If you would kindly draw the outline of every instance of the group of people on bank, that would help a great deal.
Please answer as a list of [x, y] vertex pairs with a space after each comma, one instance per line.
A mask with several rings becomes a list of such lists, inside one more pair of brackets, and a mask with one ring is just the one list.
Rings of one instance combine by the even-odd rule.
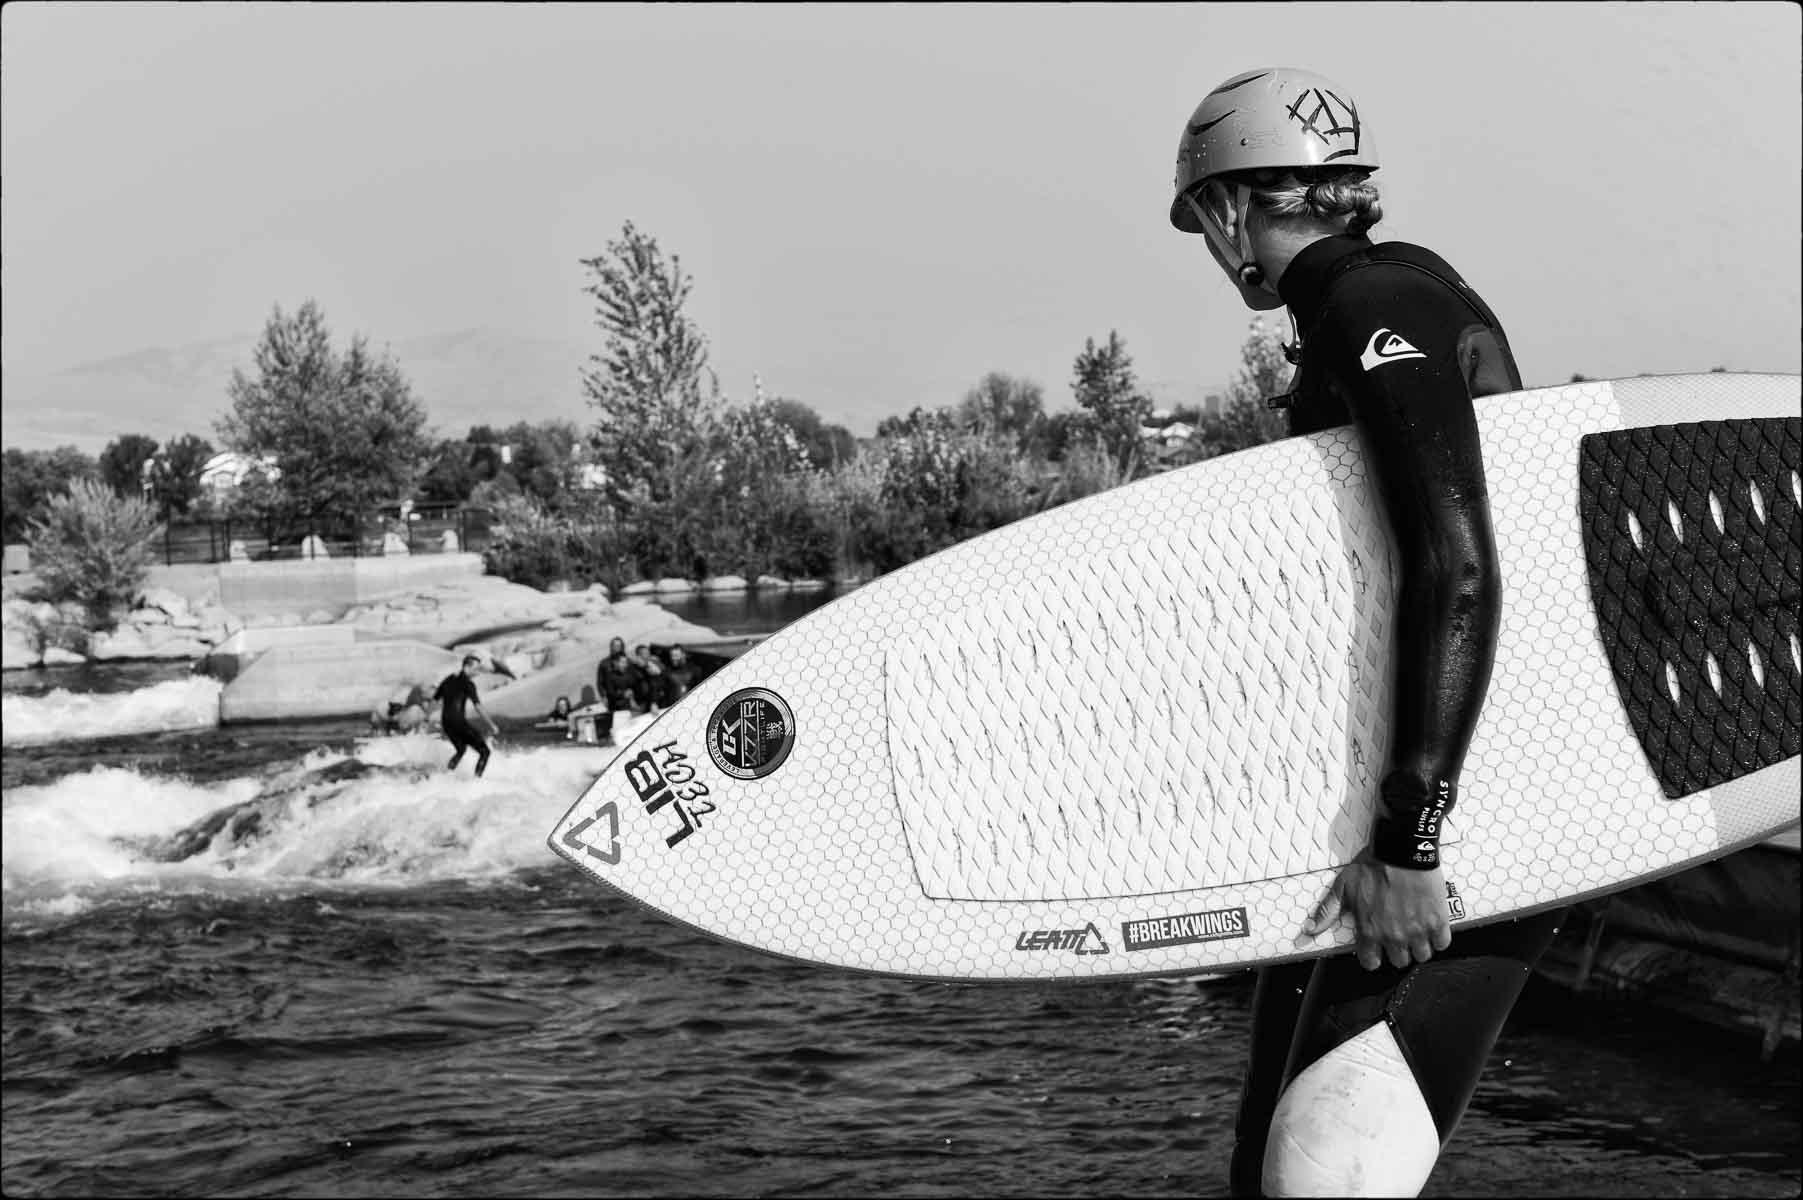
[[685, 696], [696, 680], [696, 669], [681, 646], [671, 646], [666, 659], [653, 652], [646, 644], [638, 644], [629, 654], [623, 639], [613, 638], [608, 653], [597, 665], [594, 686], [584, 687], [579, 704], [573, 707], [567, 697], [560, 697], [543, 724], [566, 721], [566, 737], [578, 738], [581, 721], [593, 720], [596, 740], [603, 746], [613, 745], [614, 713], [642, 714], [669, 708]]

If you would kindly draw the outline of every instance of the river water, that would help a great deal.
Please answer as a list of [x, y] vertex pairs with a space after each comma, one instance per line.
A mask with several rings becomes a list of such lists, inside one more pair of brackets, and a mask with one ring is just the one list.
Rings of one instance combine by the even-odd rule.
[[[0, 1189], [23, 1195], [1222, 1195], [1251, 996], [1247, 975], [1065, 985], [957, 985], [854, 976], [761, 956], [672, 927], [593, 885], [550, 855], [543, 838], [608, 753], [518, 738], [497, 754], [485, 780], [444, 775], [442, 746], [422, 737], [359, 744], [357, 720], [217, 728], [205, 688], [180, 666], [139, 665], [7, 674], [3, 784], [3, 1124]], [[1799, 1070], [1794, 1050], [1764, 1065], [1749, 1042], [1619, 1003], [1571, 997], [1535, 980], [1503, 1035], [1486, 1078], [1428, 1185], [1427, 1195], [1796, 1196], [1799, 1188]], [[708, 598], [669, 606], [726, 634], [769, 630], [819, 601]]]

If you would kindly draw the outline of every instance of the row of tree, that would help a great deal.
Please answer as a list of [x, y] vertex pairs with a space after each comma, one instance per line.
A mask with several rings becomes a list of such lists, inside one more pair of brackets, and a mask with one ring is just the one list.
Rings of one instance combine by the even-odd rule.
[[188, 434], [171, 440], [166, 446], [139, 434], [127, 434], [109, 443], [97, 458], [70, 445], [37, 452], [8, 447], [4, 453], [4, 471], [0, 475], [0, 515], [7, 544], [24, 540], [32, 520], [45, 514], [52, 499], [66, 494], [77, 480], [103, 486], [118, 495], [144, 498], [157, 512], [183, 514], [191, 511], [201, 495], [201, 471], [214, 453], [211, 443]]
[[1262, 398], [1281, 391], [1290, 371], [1276, 333], [1255, 321], [1239, 373], [1220, 411], [1175, 413], [1194, 424], [1192, 437], [1152, 453], [1142, 430], [1152, 408], [1119, 331], [1088, 340], [1072, 364], [1073, 408], [1049, 413], [1039, 384], [995, 371], [985, 376], [957, 403], [884, 419], [872, 441], [854, 449], [847, 438], [823, 438], [814, 413], [792, 401], [758, 399], [746, 406], [727, 403], [708, 364], [708, 342], [683, 309], [692, 285], [677, 256], [665, 257], [655, 240], [629, 223], [601, 256], [583, 260], [604, 344], [582, 375], [585, 394], [596, 415], [588, 438], [606, 485], [559, 506], [530, 495], [504, 498], [489, 559], [496, 573], [534, 584], [713, 574], [862, 575], [881, 573], [980, 532], [1145, 474], [1269, 440], [1281, 433], [1281, 419], [1263, 409]]
[[[47, 542], [58, 521], [61, 554], [82, 529], [135, 529], [144, 516], [109, 523], [101, 509], [108, 495], [162, 517], [249, 517], [299, 535], [404, 499], [484, 505], [498, 516], [488, 554], [491, 572], [532, 584], [714, 574], [865, 575], [886, 571], [969, 536], [1139, 476], [1271, 439], [1281, 426], [1260, 400], [1282, 389], [1290, 371], [1277, 335], [1255, 320], [1223, 408], [1173, 414], [1194, 427], [1188, 440], [1160, 445], [1143, 436], [1151, 406], [1120, 333], [1088, 339], [1072, 364], [1072, 408], [1049, 412], [1039, 384], [996, 371], [984, 376], [956, 403], [887, 418], [864, 444], [795, 399], [757, 395], [749, 404], [728, 401], [708, 363], [708, 341], [684, 310], [692, 285], [680, 262], [629, 221], [601, 255], [582, 260], [603, 344], [579, 375], [594, 421], [478, 426], [456, 441], [436, 438], [402, 368], [357, 335], [340, 351], [312, 300], [291, 314], [275, 308], [255, 349], [252, 370], [234, 370], [217, 434], [252, 469], [222, 501], [200, 487], [213, 444], [189, 434], [164, 446], [135, 433], [118, 438], [95, 460], [72, 450], [5, 453], [5, 535]], [[54, 505], [79, 480], [80, 520]]]

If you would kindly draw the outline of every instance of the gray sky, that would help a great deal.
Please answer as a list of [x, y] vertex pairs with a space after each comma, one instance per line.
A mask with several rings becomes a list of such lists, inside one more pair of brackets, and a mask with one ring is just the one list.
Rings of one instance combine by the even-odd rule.
[[577, 258], [598, 254], [629, 218], [679, 256], [696, 281], [691, 305], [729, 394], [744, 399], [752, 375], [863, 433], [889, 412], [950, 403], [991, 368], [1038, 380], [1055, 408], [1070, 404], [1070, 363], [1086, 338], [1120, 330], [1144, 380], [1213, 386], [1229, 378], [1249, 319], [1201, 244], [1165, 223], [1177, 137], [1198, 99], [1229, 74], [1261, 65], [1304, 65], [1349, 88], [1382, 152], [1386, 220], [1376, 235], [1423, 243], [1449, 258], [1500, 312], [1530, 384], [1648, 372], [1799, 369], [1800, 13], [1792, 3], [1680, 4], [786, 6], [233, 5], [6, 5], [2, 13], [4, 355], [7, 370], [43, 371], [138, 349], [255, 333], [273, 305], [319, 300], [336, 335], [388, 340], [477, 326], [599, 343]]

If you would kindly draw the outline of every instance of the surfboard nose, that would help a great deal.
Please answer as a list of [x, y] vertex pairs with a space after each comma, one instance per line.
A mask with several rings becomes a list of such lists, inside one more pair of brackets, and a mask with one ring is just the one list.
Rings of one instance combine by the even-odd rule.
[[679, 748], [679, 737], [660, 738], [650, 729], [627, 747], [590, 785], [553, 830], [547, 843], [556, 854], [606, 881], [626, 863], [628, 855], [674, 849], [695, 832], [716, 807], [691, 758]]
[[549, 847], [566, 860], [595, 872], [602, 868], [617, 867], [621, 860], [619, 807], [614, 799], [606, 799], [591, 807], [586, 802], [600, 784], [598, 780], [553, 831], [548, 840]]

